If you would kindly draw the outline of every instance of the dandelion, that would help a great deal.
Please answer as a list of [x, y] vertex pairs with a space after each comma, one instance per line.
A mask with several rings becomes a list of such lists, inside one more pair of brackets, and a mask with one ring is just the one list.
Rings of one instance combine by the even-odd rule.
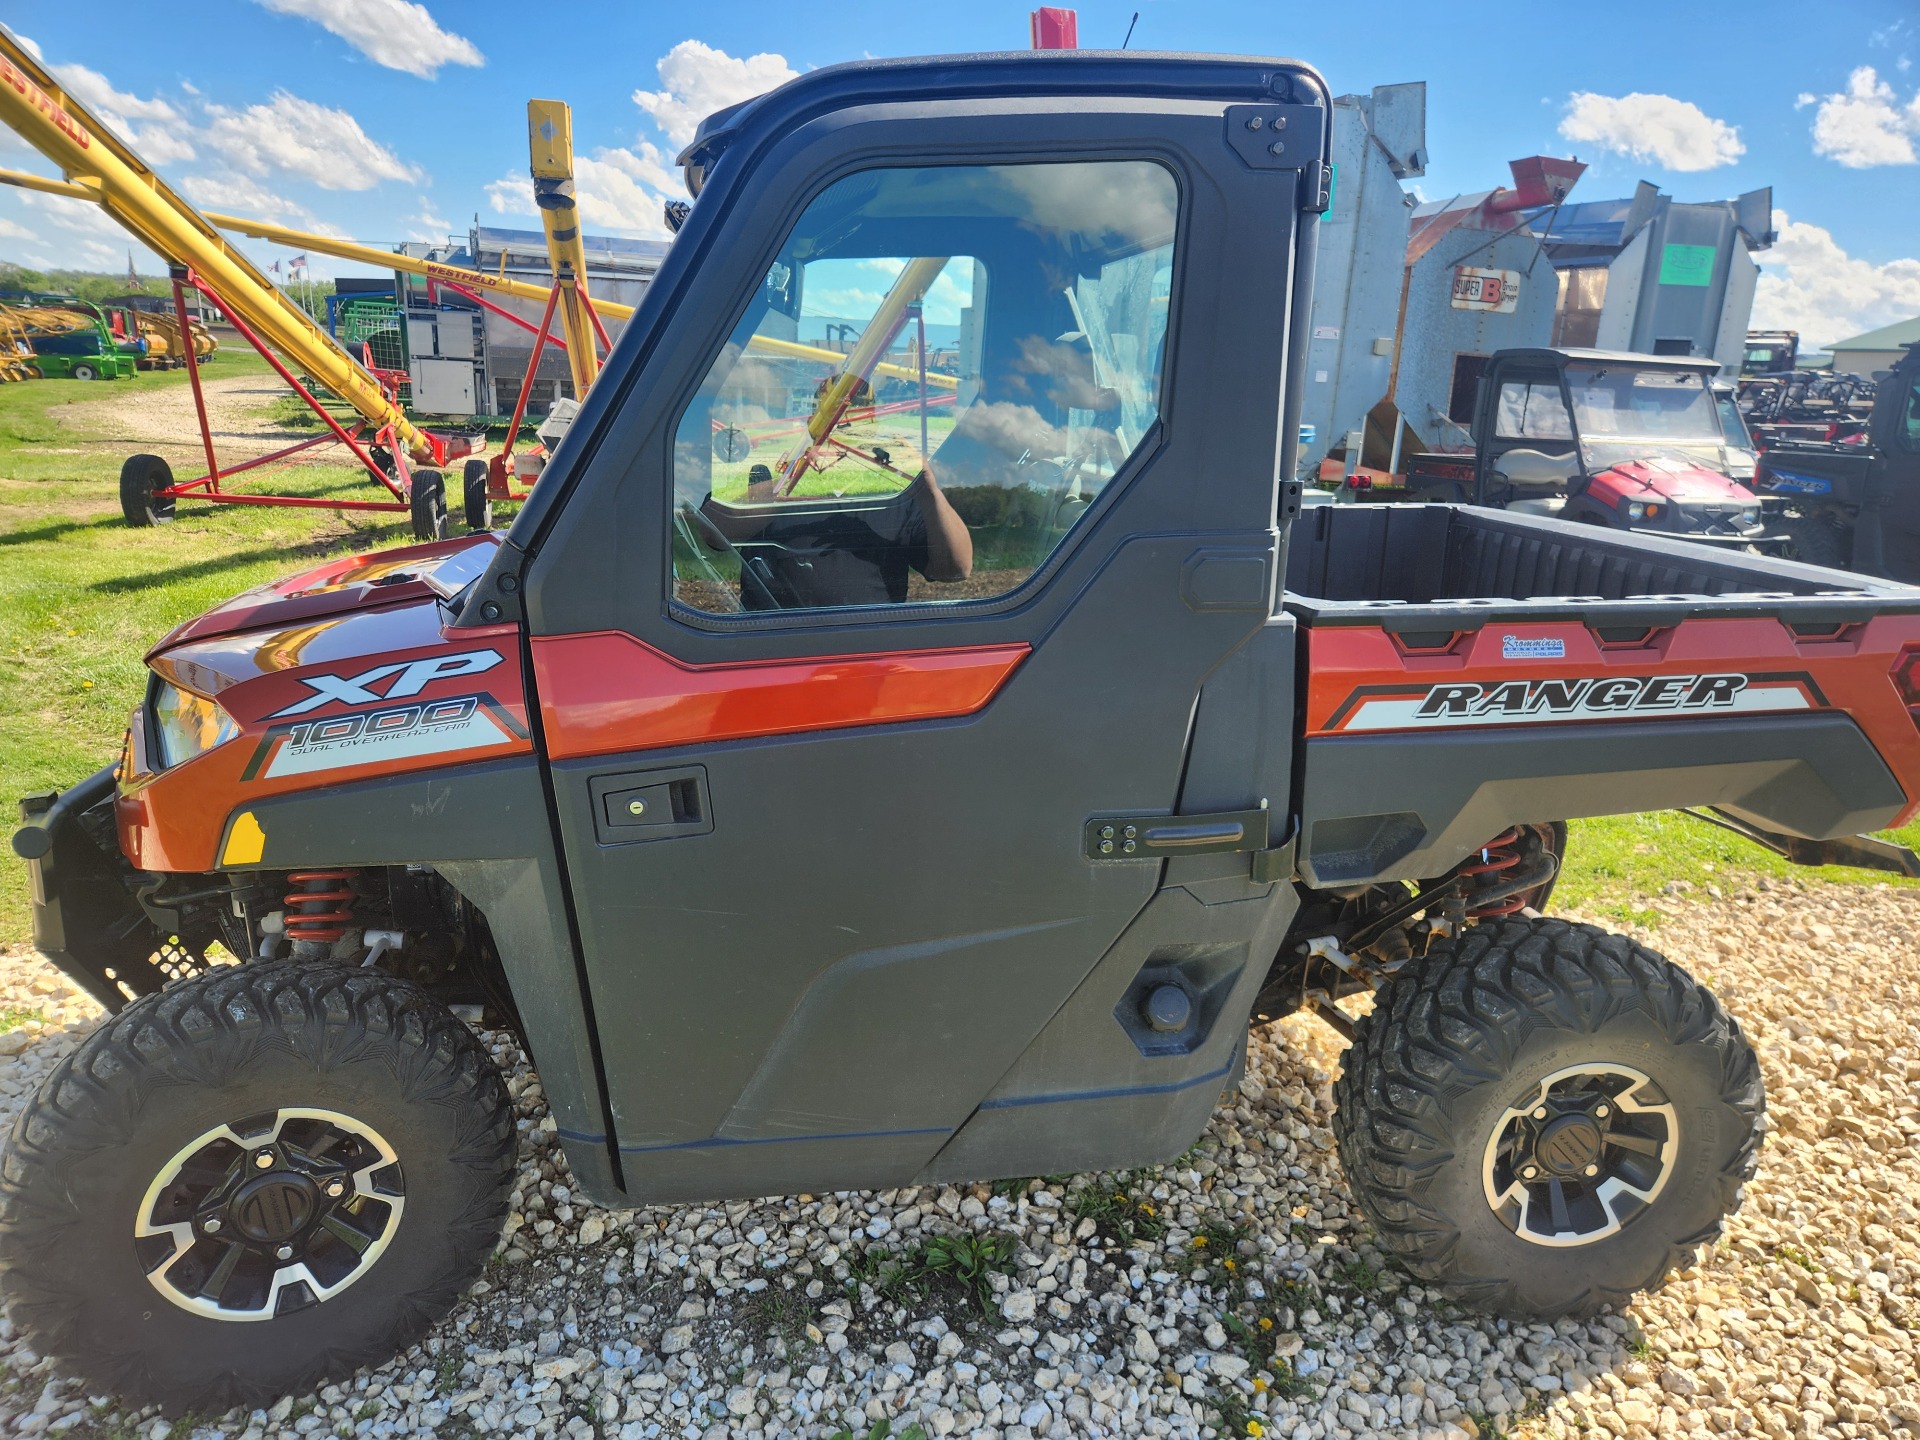
[[1224, 1268], [1230, 1271], [1237, 1270], [1237, 1262], [1230, 1258], [1223, 1261]]
[[1264, 1393], [1268, 1387], [1268, 1382], [1265, 1376], [1257, 1376], [1254, 1380], [1253, 1385], [1256, 1394]]
[[94, 688], [94, 682], [90, 681], [83, 681], [83, 688], [89, 689]]
[[1139, 1213], [1150, 1218], [1156, 1214], [1154, 1207], [1149, 1204], [1143, 1203], [1138, 1206]]
[[1193, 1237], [1192, 1244], [1193, 1248], [1197, 1249], [1206, 1248], [1210, 1240], [1204, 1235], [1198, 1235]]
[[1264, 1428], [1259, 1421], [1250, 1419], [1247, 1423], [1246, 1428], [1246, 1433], [1252, 1437], [1261, 1437], [1264, 1433]]
[[1275, 1323], [1271, 1317], [1265, 1316], [1261, 1316], [1258, 1321], [1259, 1328], [1264, 1331], [1269, 1331], [1273, 1329]]

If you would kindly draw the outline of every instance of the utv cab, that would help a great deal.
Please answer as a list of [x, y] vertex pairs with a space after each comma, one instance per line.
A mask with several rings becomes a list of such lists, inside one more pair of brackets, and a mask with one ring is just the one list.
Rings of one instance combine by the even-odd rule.
[[1732, 477], [1733, 461], [1712, 386], [1718, 366], [1710, 359], [1551, 348], [1501, 350], [1490, 358], [1476, 403], [1472, 427], [1475, 443], [1470, 482], [1460, 456], [1416, 457], [1406, 481], [1413, 498], [1490, 506], [1617, 529], [1738, 546], [1756, 545], [1767, 539], [1758, 498]]

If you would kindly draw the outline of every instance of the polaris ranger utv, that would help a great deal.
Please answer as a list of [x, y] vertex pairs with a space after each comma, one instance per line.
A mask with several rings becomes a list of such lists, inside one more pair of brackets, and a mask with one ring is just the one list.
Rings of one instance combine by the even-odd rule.
[[[1570, 817], [1695, 805], [1803, 860], [1912, 861], [1849, 836], [1901, 821], [1920, 785], [1920, 592], [1659, 538], [1464, 507], [1298, 506], [1292, 483], [1316, 218], [1328, 204], [1328, 91], [1310, 68], [1266, 59], [1086, 53], [880, 61], [819, 70], [708, 120], [681, 160], [698, 201], [593, 391], [510, 530], [338, 561], [240, 596], [164, 637], [116, 764], [24, 807], [39, 949], [115, 1012], [24, 1108], [0, 1171], [0, 1284], [22, 1333], [99, 1386], [173, 1405], [256, 1404], [389, 1356], [449, 1310], [493, 1250], [512, 1178], [514, 1128], [501, 1076], [450, 1005], [484, 1002], [526, 1042], [581, 1191], [615, 1207], [1135, 1166], [1178, 1155], [1243, 1071], [1248, 1026], [1312, 1005], [1354, 1037], [1338, 1090], [1340, 1152], [1381, 1241], [1430, 1284], [1512, 1315], [1582, 1314], [1625, 1300], [1713, 1236], [1753, 1167], [1764, 1124], [1760, 1069], [1737, 1025], [1693, 978], [1626, 938], [1544, 917]], [[1334, 1001], [1371, 990], [1372, 1012], [1355, 1023]]]
[[1909, 346], [1890, 372], [1881, 372], [1864, 433], [1857, 441], [1778, 441], [1762, 453], [1754, 484], [1771, 503], [1780, 505], [1793, 557], [1807, 562], [1912, 582], [1920, 581], [1920, 344]]

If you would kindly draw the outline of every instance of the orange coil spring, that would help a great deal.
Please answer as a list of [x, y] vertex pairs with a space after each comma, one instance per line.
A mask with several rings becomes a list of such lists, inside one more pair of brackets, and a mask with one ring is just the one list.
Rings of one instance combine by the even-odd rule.
[[354, 873], [348, 869], [292, 872], [288, 879], [295, 888], [284, 896], [286, 934], [291, 941], [310, 941], [329, 944], [340, 939], [353, 917], [351, 908], [355, 895], [348, 882]]
[[[1520, 834], [1517, 828], [1509, 828], [1483, 846], [1477, 858], [1461, 866], [1460, 873], [1467, 877], [1494, 877], [1484, 883], [1488, 885], [1497, 884], [1499, 877], [1523, 863], [1519, 848]], [[1484, 919], [1515, 913], [1524, 908], [1527, 898], [1525, 892], [1476, 907], [1472, 906], [1469, 890], [1467, 915], [1474, 919]]]

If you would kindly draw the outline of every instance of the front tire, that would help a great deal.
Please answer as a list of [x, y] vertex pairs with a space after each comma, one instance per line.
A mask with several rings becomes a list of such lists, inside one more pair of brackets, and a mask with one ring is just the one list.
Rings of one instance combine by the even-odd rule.
[[1839, 570], [1851, 569], [1851, 535], [1831, 520], [1820, 514], [1807, 515], [1795, 513], [1784, 517], [1783, 526], [1787, 538], [1785, 557], [1803, 563]]
[[1757, 1060], [1739, 1028], [1704, 987], [1655, 952], [1591, 926], [1516, 917], [1479, 924], [1457, 940], [1442, 940], [1385, 988], [1359, 1029], [1336, 1087], [1335, 1133], [1349, 1181], [1383, 1242], [1415, 1274], [1478, 1308], [1509, 1315], [1586, 1316], [1654, 1286], [1718, 1233], [1754, 1167], [1764, 1128], [1764, 1094]]
[[86, 363], [76, 363], [71, 367], [70, 378], [79, 381], [95, 381], [98, 377], [99, 373], [95, 367]]
[[449, 538], [451, 532], [446, 501], [445, 481], [441, 472], [434, 470], [417, 470], [412, 473], [409, 495], [413, 533], [420, 541], [435, 541]]
[[40, 1352], [60, 1357], [92, 1387], [177, 1410], [260, 1406], [380, 1362], [413, 1341], [451, 1308], [482, 1268], [498, 1236], [514, 1165], [514, 1125], [503, 1081], [483, 1045], [452, 1014], [415, 987], [383, 972], [326, 964], [264, 963], [221, 968], [129, 1005], [60, 1065], [16, 1121], [0, 1170], [0, 1281], [11, 1317]]

